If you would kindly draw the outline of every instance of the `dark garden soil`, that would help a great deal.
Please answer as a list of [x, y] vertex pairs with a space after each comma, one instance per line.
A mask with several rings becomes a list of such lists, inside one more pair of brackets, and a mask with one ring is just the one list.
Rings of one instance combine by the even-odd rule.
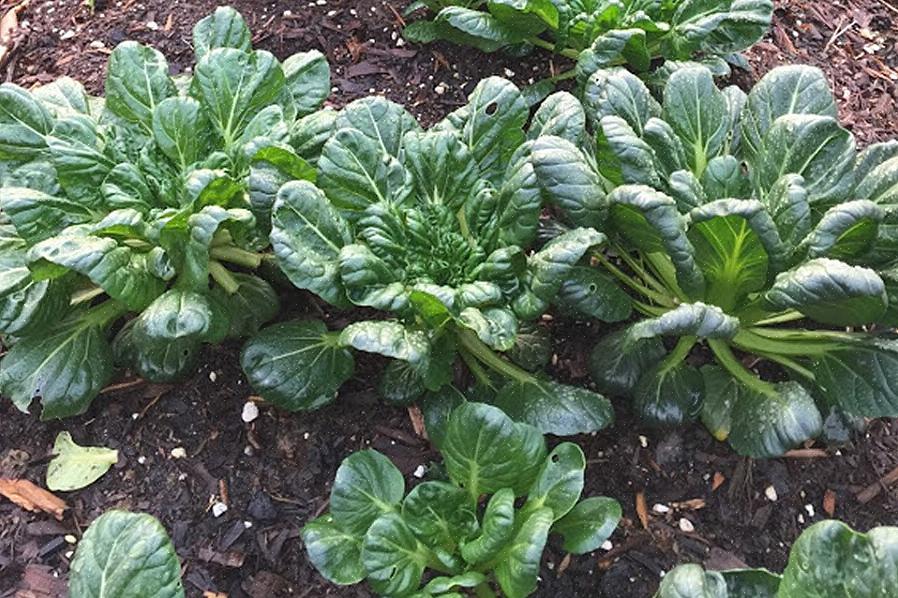
[[[326, 508], [329, 484], [340, 461], [355, 450], [372, 446], [390, 456], [412, 483], [418, 465], [428, 465], [437, 455], [414, 433], [407, 410], [380, 404], [373, 384], [383, 363], [359, 360], [357, 375], [332, 406], [310, 414], [286, 414], [260, 404], [261, 416], [247, 425], [240, 414], [252, 393], [239, 370], [236, 345], [208, 349], [197, 374], [172, 388], [138, 384], [104, 393], [84, 417], [47, 424], [17, 412], [8, 401], [0, 401], [0, 476], [43, 482], [50, 448], [57, 433], [68, 429], [78, 443], [119, 449], [119, 464], [90, 488], [62, 495], [70, 507], [62, 522], [0, 502], [0, 598], [61, 596], [73, 546], [66, 543], [106, 509], [116, 507], [153, 513], [169, 528], [183, 564], [188, 596], [270, 597], [369, 596], [364, 588], [337, 588], [322, 581], [305, 559], [298, 529]], [[698, 426], [663, 432], [641, 428], [620, 404], [614, 429], [579, 439], [589, 461], [586, 493], [614, 496], [624, 505], [625, 520], [611, 538], [613, 548], [570, 559], [552, 542], [544, 560], [538, 596], [633, 598], [650, 597], [664, 572], [680, 562], [703, 562], [717, 569], [745, 564], [782, 570], [791, 544], [806, 526], [831, 514], [860, 529], [898, 522], [898, 489], [878, 483], [898, 466], [898, 421], [876, 421], [845, 446], [811, 447], [788, 458], [756, 462], [737, 457]], [[396, 43], [403, 2], [323, 0], [305, 2], [234, 0], [256, 33], [255, 44], [280, 56], [315, 47], [325, 51], [334, 69], [335, 106], [369, 93], [382, 93], [409, 106], [424, 123], [431, 123], [462, 102], [476, 80], [492, 73], [510, 77], [521, 85], [550, 73], [542, 54], [524, 60], [490, 56], [445, 45], [424, 48]], [[823, 67], [834, 84], [844, 119], [864, 143], [898, 135], [898, 9], [879, 1], [820, 2], [781, 1], [771, 36], [749, 55], [757, 74], [782, 62], [803, 61]], [[100, 92], [108, 51], [128, 37], [156, 45], [180, 72], [191, 63], [190, 26], [219, 3], [209, 1], [151, 2], [97, 0], [94, 16], [78, 0], [34, 1], [18, 16], [24, 27], [0, 77], [29, 87], [67, 73]], [[559, 321], [555, 328], [557, 357], [552, 374], [575, 383], [588, 384], [584, 359], [599, 331], [594, 324]], [[210, 506], [220, 500], [229, 510], [215, 518]], [[173, 458], [175, 448], [183, 448], [187, 457]], [[0, 14], [13, 3], [0, 1]]]

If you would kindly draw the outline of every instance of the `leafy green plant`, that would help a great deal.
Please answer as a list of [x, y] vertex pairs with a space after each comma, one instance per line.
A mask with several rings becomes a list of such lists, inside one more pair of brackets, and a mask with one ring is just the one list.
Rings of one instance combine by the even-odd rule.
[[[267, 282], [249, 272], [260, 265], [267, 238], [269, 189], [283, 179], [314, 178], [314, 168], [299, 155], [315, 156], [315, 140], [333, 121], [317, 110], [329, 92], [329, 67], [318, 51], [294, 55], [281, 64], [268, 52], [251, 50], [250, 34], [241, 16], [231, 8], [220, 8], [193, 29], [197, 63], [192, 77], [171, 78], [165, 58], [158, 51], [134, 42], [122, 42], [110, 55], [105, 98], [89, 97], [79, 83], [65, 77], [31, 92], [11, 84], [0, 85], [0, 299], [0, 330], [9, 349], [0, 366], [0, 392], [24, 412], [37, 395], [42, 399], [44, 419], [80, 414], [111, 379], [115, 360], [152, 381], [170, 381], [191, 371], [202, 344], [250, 334], [278, 312], [278, 296]], [[110, 333], [120, 328], [113, 344]]]
[[70, 568], [69, 591], [72, 597], [83, 598], [92, 597], [181, 598], [185, 596], [180, 577], [181, 571], [180, 563], [171, 541], [162, 525], [153, 516], [115, 510], [104, 513], [91, 524], [79, 544]]
[[[774, 69], [746, 95], [734, 87], [718, 90], [707, 68], [684, 68], [672, 74], [659, 105], [639, 78], [621, 69], [596, 72], [585, 87], [584, 106], [562, 116], [572, 122], [587, 118], [594, 137], [579, 129], [565, 136], [544, 136], [535, 141], [529, 155], [548, 202], [573, 226], [594, 226], [609, 235], [606, 251], [592, 255], [597, 269], [617, 279], [637, 298], [633, 304], [645, 318], [597, 343], [591, 359], [591, 373], [600, 391], [632, 397], [635, 410], [652, 424], [676, 424], [699, 417], [719, 440], [727, 439], [739, 453], [756, 456], [775, 456], [821, 433], [823, 416], [898, 416], [898, 342], [854, 327], [880, 322], [894, 323], [895, 210], [898, 169], [898, 143], [876, 144], [858, 155], [852, 135], [838, 124], [835, 104], [822, 72], [809, 67], [797, 66]], [[700, 351], [714, 362], [699, 369], [693, 365]], [[594, 278], [595, 290], [608, 284], [608, 276]], [[664, 338], [677, 340], [671, 351], [661, 342]]]
[[[534, 427], [513, 421], [498, 409], [487, 404], [465, 403], [454, 409], [440, 429], [440, 446], [448, 479], [422, 482], [406, 494], [403, 476], [387, 457], [374, 450], [358, 451], [344, 460], [336, 474], [330, 500], [330, 512], [308, 523], [301, 532], [310, 561], [327, 579], [344, 586], [367, 580], [378, 594], [399, 597], [461, 596], [466, 589], [483, 598], [495, 595], [491, 583], [496, 582], [506, 597], [515, 598], [529, 595], [536, 587], [542, 553], [550, 533], [560, 534], [566, 551], [581, 555], [597, 549], [613, 532], [622, 514], [619, 504], [611, 498], [596, 497], [579, 500], [584, 484], [585, 457], [577, 444], [561, 443], [549, 454], [542, 436]], [[428, 569], [437, 573], [421, 588], [422, 577]], [[519, 507], [515, 507], [517, 497], [525, 497]]]
[[[296, 287], [309, 290], [336, 307], [359, 306], [387, 312], [393, 319], [374, 319], [353, 323], [338, 331], [329, 331], [321, 321], [294, 321], [271, 326], [253, 338], [243, 349], [242, 365], [252, 385], [265, 399], [290, 410], [316, 408], [334, 399], [341, 384], [353, 374], [353, 349], [383, 355], [394, 360], [385, 371], [382, 386], [386, 399], [404, 405], [452, 383], [458, 356], [466, 364], [486, 396], [517, 420], [531, 423], [544, 432], [565, 435], [602, 429], [613, 415], [606, 398], [584, 389], [566, 386], [535, 375], [551, 354], [545, 332], [534, 322], [559, 296], [570, 270], [590, 248], [603, 242], [604, 236], [589, 228], [570, 230], [532, 254], [542, 202], [526, 153], [518, 150], [524, 141], [528, 108], [517, 87], [502, 78], [482, 80], [465, 104], [427, 132], [401, 107], [382, 98], [367, 98], [351, 103], [340, 112], [317, 163], [317, 186], [305, 180], [282, 185], [272, 208], [271, 241], [279, 266]], [[593, 309], [592, 314], [611, 321], [626, 318], [630, 314], [629, 298], [619, 290]], [[566, 123], [537, 120], [529, 132], [531, 136], [565, 127]], [[559, 101], [577, 102], [568, 94]]]
[[577, 69], [567, 74], [577, 74], [584, 79], [600, 68], [624, 65], [637, 72], [645, 72], [658, 67], [659, 58], [671, 62], [666, 68], [677, 67], [676, 62], [701, 60], [714, 65], [720, 75], [730, 72], [725, 58], [739, 62], [731, 55], [746, 49], [761, 39], [769, 27], [773, 9], [772, 0], [500, 0], [465, 2], [452, 2], [423, 0], [409, 5], [408, 13], [425, 7], [436, 13], [432, 20], [411, 23], [403, 33], [409, 40], [426, 43], [441, 39], [491, 52], [501, 49], [517, 51], [535, 46], [577, 60]]
[[842, 522], [827, 520], [811, 526], [800, 535], [792, 548], [787, 566], [781, 576], [764, 569], [705, 571], [698, 565], [685, 565], [677, 567], [665, 577], [655, 598], [735, 598], [746, 596], [757, 598], [808, 598], [822, 596], [829, 598], [871, 598], [892, 595], [898, 582], [898, 527], [878, 527], [865, 534], [856, 532]]

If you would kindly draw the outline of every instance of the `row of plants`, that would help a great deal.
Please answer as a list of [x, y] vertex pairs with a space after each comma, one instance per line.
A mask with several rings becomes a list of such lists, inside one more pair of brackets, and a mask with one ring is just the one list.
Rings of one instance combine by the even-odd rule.
[[[603, 497], [581, 498], [586, 460], [578, 445], [564, 441], [549, 452], [542, 434], [532, 426], [515, 422], [495, 406], [470, 402], [455, 408], [436, 430], [447, 478], [423, 481], [406, 493], [404, 477], [388, 458], [374, 450], [359, 451], [346, 458], [337, 471], [331, 491], [329, 512], [306, 524], [301, 533], [310, 561], [329, 581], [346, 586], [366, 580], [378, 595], [421, 598], [495, 597], [494, 584], [509, 598], [524, 598], [536, 589], [543, 550], [551, 533], [560, 536], [565, 552], [582, 555], [595, 550], [611, 535], [622, 515], [617, 501]], [[821, 521], [804, 531], [793, 546], [787, 567], [781, 575], [762, 569], [706, 571], [699, 565], [681, 565], [665, 575], [655, 598], [777, 598], [887, 596], [895, 587], [898, 562], [898, 527], [878, 527], [863, 535], [836, 521]], [[69, 585], [72, 596], [151, 596], [155, 598], [183, 598], [179, 559], [161, 524], [150, 516], [113, 510], [97, 519], [85, 533], [72, 562]]]
[[[387, 403], [420, 405], [430, 439], [443, 455], [447, 475], [406, 490], [401, 474], [384, 456], [369, 450], [348, 457], [337, 473], [328, 514], [306, 525], [302, 536], [311, 561], [330, 581], [349, 585], [367, 579], [377, 593], [393, 596], [495, 595], [524, 596], [533, 591], [548, 533], [560, 534], [566, 551], [586, 554], [605, 542], [621, 515], [612, 498], [581, 498], [585, 458], [575, 443], [560, 443], [550, 453], [542, 435], [568, 436], [597, 431], [613, 423], [610, 396], [626, 398], [649, 425], [677, 425], [698, 419], [741, 454], [767, 458], [863, 418], [898, 415], [898, 348], [887, 328], [895, 323], [896, 267], [894, 202], [898, 185], [898, 141], [878, 144], [858, 153], [853, 136], [837, 120], [835, 103], [822, 72], [804, 65], [774, 69], [749, 91], [717, 87], [707, 57], [744, 49], [764, 33], [770, 2], [610, 2], [604, 8], [533, 2], [491, 2], [463, 18], [486, 20], [491, 32], [524, 28], [492, 49], [530, 43], [549, 31], [559, 48], [581, 49], [577, 95], [557, 91], [531, 110], [533, 95], [496, 76], [481, 81], [460, 108], [426, 130], [401, 106], [380, 97], [363, 98], [337, 110], [322, 108], [330, 89], [330, 69], [320, 52], [299, 53], [282, 62], [251, 45], [250, 31], [237, 11], [222, 7], [194, 27], [195, 67], [191, 76], [171, 77], [164, 55], [132, 41], [118, 45], [110, 57], [104, 98], [92, 97], [67, 77], [31, 91], [0, 84], [0, 334], [9, 350], [0, 363], [0, 392], [24, 412], [39, 398], [43, 420], [82, 414], [121, 368], [154, 382], [170, 382], [193, 372], [204, 345], [247, 337], [239, 360], [252, 387], [273, 406], [292, 411], [316, 409], [335, 400], [361, 352], [389, 358], [378, 387]], [[113, 513], [86, 536], [73, 565], [72, 584], [103, 584], [118, 534], [145, 533], [153, 562], [133, 558], [123, 585], [177, 557], [146, 520]], [[810, 569], [798, 564], [781, 577], [766, 573], [716, 574], [689, 567], [668, 574], [659, 596], [747, 595], [742, 582], [776, 596], [796, 596]], [[590, 355], [591, 388], [561, 383], [544, 373], [553, 353], [550, 319], [597, 320], [603, 333]], [[353, 321], [339, 330], [317, 319], [283, 320], [278, 296], [300, 288]], [[864, 535], [864, 558], [885, 559], [894, 531]], [[808, 532], [813, 547], [855, 532], [830, 524]], [[177, 575], [169, 575], [145, 595], [182, 595]], [[617, 63], [644, 70], [657, 55], [671, 60], [651, 77], [638, 77]], [[457, 9], [445, 7], [425, 30], [453, 40], [443, 25]]]

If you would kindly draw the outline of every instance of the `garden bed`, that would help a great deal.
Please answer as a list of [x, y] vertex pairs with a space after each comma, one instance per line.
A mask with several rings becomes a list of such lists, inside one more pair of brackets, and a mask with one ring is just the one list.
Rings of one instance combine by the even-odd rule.
[[[105, 509], [120, 507], [152, 513], [167, 527], [182, 558], [187, 595], [270, 596], [368, 596], [364, 587], [338, 588], [324, 581], [306, 560], [299, 535], [300, 526], [326, 509], [331, 480], [340, 461], [353, 451], [372, 446], [389, 456], [409, 479], [438, 456], [415, 433], [407, 410], [383, 406], [369, 382], [384, 363], [360, 358], [355, 378], [341, 390], [339, 401], [317, 412], [292, 415], [261, 405], [260, 417], [246, 424], [240, 416], [252, 393], [237, 364], [238, 344], [206, 349], [200, 369], [190, 380], [168, 387], [138, 383], [104, 393], [85, 416], [48, 424], [18, 413], [8, 401], [0, 402], [0, 476], [42, 480], [53, 439], [60, 430], [72, 431], [77, 442], [118, 448], [121, 458], [111, 473], [87, 489], [65, 496], [72, 510], [60, 524], [0, 502], [0, 598], [25, 588], [38, 596], [57, 596], [65, 584], [51, 572], [66, 573], [71, 554], [64, 536], [79, 532]], [[578, 438], [588, 460], [585, 494], [611, 495], [622, 503], [625, 520], [611, 538], [612, 548], [568, 560], [558, 543], [551, 543], [544, 557], [538, 596], [650, 597], [662, 575], [677, 563], [703, 561], [718, 566], [747, 564], [782, 570], [792, 543], [805, 526], [831, 515], [859, 529], [898, 522], [898, 494], [876, 484], [898, 465], [898, 422], [877, 421], [845, 447], [813, 447], [781, 460], [753, 461], [739, 457], [697, 425], [665, 432], [639, 427], [622, 402], [616, 404], [617, 425], [593, 436]], [[397, 44], [402, 3], [328, 1], [319, 3], [232, 1], [247, 18], [258, 46], [283, 57], [300, 50], [321, 48], [332, 64], [335, 106], [374, 92], [405, 104], [427, 125], [463, 103], [476, 81], [493, 73], [523, 85], [552, 73], [540, 56], [519, 60], [441, 44], [430, 47]], [[807, 62], [822, 67], [835, 87], [842, 119], [864, 145], [898, 132], [898, 11], [880, 2], [820, 3], [782, 2], [769, 37], [748, 54], [758, 73], [784, 62]], [[179, 72], [192, 62], [189, 28], [217, 2], [180, 3], [176, 10], [128, 0], [114, 3], [98, 0], [94, 15], [77, 0], [32, 3], [19, 17], [25, 27], [4, 72], [7, 79], [29, 87], [67, 74], [85, 82], [91, 91], [101, 91], [108, 51], [123, 39], [136, 39], [161, 49]], [[570, 383], [587, 384], [585, 357], [600, 334], [596, 324], [569, 322], [555, 326], [554, 376]], [[311, 296], [294, 310], [328, 311]], [[213, 502], [227, 503], [228, 511], [216, 518], [210, 510]], [[753, 82], [755, 75], [739, 74], [737, 81]], [[183, 448], [187, 457], [173, 458], [173, 449]]]

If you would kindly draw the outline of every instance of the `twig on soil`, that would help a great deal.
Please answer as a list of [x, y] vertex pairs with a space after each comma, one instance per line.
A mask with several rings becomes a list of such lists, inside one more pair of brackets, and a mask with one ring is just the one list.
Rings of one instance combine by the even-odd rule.
[[396, 18], [399, 25], [404, 28], [406, 27], [406, 22], [399, 12], [394, 8], [391, 4], [387, 3], [387, 6]]
[[146, 384], [146, 380], [139, 378], [134, 378], [136, 379], [127, 380], [109, 385], [103, 388], [99, 394], [103, 394], [120, 391], [144, 384]]
[[149, 410], [151, 408], [164, 396], [165, 392], [163, 392], [158, 394], [142, 409], [138, 415], [137, 420], [141, 420], [146, 414]]
[[856, 20], [852, 20], [846, 27], [842, 28], [842, 24], [845, 20], [843, 16], [836, 25], [836, 29], [824, 47], [823, 52], [825, 55], [828, 52], [833, 43], [840, 37], [846, 33], [856, 24]]
[[784, 457], [789, 458], [801, 458], [805, 459], [812, 458], [826, 458], [830, 456], [824, 449], [807, 448], [805, 449], [796, 449], [788, 451], [784, 454]]
[[855, 496], [860, 504], [866, 504], [879, 495], [882, 490], [898, 481], [898, 468], [897, 466], [881, 478], [868, 486]]

